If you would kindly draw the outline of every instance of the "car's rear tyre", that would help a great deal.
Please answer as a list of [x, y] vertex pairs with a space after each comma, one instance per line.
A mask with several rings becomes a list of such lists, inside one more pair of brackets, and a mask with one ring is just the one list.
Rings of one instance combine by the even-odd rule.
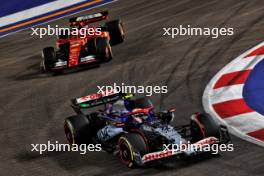
[[114, 21], [110, 21], [105, 24], [105, 26], [110, 35], [110, 44], [112, 45], [116, 45], [122, 43], [124, 41], [125, 35], [123, 24], [121, 21], [122, 20], [112, 20]]
[[84, 144], [88, 144], [92, 142], [92, 137], [90, 136], [89, 125], [90, 124], [88, 119], [86, 116], [82, 115], [75, 115], [77, 116], [72, 116], [65, 119], [64, 128], [65, 135], [67, 140], [69, 143], [70, 144], [79, 144], [77, 145]]
[[108, 39], [104, 37], [103, 38], [99, 37], [101, 38], [97, 38], [96, 44], [96, 48], [97, 58], [101, 61], [109, 61], [111, 60], [113, 56], [112, 53], [112, 49]]
[[50, 71], [56, 62], [57, 61], [56, 57], [56, 53], [54, 48], [52, 47], [47, 47], [43, 49], [42, 54], [42, 60], [40, 64], [41, 70], [46, 71]]
[[141, 135], [136, 133], [127, 133], [129, 134], [122, 135], [119, 139], [118, 143], [119, 157], [122, 163], [124, 164], [128, 167], [134, 167], [139, 166], [142, 164], [138, 157], [139, 154], [141, 157], [148, 152], [147, 147], [147, 145], [145, 141]]

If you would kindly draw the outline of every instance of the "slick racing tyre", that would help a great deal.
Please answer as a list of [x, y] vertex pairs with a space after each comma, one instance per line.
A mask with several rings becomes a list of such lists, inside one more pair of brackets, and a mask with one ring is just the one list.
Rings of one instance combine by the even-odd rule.
[[214, 119], [207, 114], [196, 114], [193, 116], [197, 116], [191, 120], [190, 128], [191, 127], [192, 142], [196, 142], [204, 138], [209, 137], [215, 137], [219, 139], [220, 137], [220, 126], [216, 123]]
[[[145, 141], [142, 136], [136, 133], [129, 133], [120, 137], [118, 143], [119, 157], [122, 163], [126, 165], [128, 167], [134, 167], [142, 165], [140, 160], [142, 156], [148, 152], [147, 149], [147, 145]], [[138, 156], [140, 155], [141, 157]]]
[[124, 41], [125, 35], [123, 24], [121, 21], [122, 20], [112, 20], [114, 21], [110, 21], [105, 24], [105, 26], [110, 35], [110, 41], [111, 45], [116, 45], [122, 43]]
[[65, 121], [64, 126], [64, 130], [66, 138], [70, 145], [71, 144], [79, 144], [77, 145], [84, 144], [88, 144], [92, 142], [92, 137], [90, 136], [89, 125], [89, 121], [86, 116], [82, 115], [75, 115], [77, 116], [72, 116], [67, 118]]
[[108, 39], [104, 37], [103, 38], [99, 37], [101, 38], [97, 38], [96, 46], [96, 50], [97, 56], [100, 61], [110, 61], [112, 58], [112, 49]]
[[55, 49], [52, 47], [47, 47], [43, 49], [42, 54], [42, 60], [40, 64], [41, 70], [46, 71], [50, 71], [56, 62], [57, 61], [56, 56]]

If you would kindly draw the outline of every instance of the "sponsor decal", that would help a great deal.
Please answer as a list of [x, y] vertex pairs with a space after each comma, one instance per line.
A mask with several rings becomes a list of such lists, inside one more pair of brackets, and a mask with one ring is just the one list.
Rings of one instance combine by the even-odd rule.
[[152, 161], [158, 159], [165, 158], [176, 154], [174, 150], [166, 150], [164, 151], [156, 152], [147, 154], [143, 156], [142, 161], [145, 162]]
[[202, 147], [217, 143], [219, 141], [214, 137], [210, 137], [203, 139], [191, 145], [195, 145], [195, 147], [200, 148], [204, 148]]
[[80, 59], [80, 63], [81, 62], [94, 61], [95, 60], [95, 56], [93, 55], [89, 56], [83, 57]]
[[76, 100], [78, 104], [82, 103], [87, 101], [94, 100], [104, 97], [116, 94], [117, 92], [115, 90], [112, 90], [108, 91], [104, 91], [100, 93], [97, 93], [81, 97], [82, 98], [77, 98]]
[[75, 20], [78, 21], [87, 20], [93, 18], [101, 17], [104, 16], [100, 13], [95, 13], [97, 14], [93, 14], [81, 17], [79, 17]]
[[55, 67], [59, 67], [67, 65], [67, 61], [58, 61], [60, 62], [56, 62]]

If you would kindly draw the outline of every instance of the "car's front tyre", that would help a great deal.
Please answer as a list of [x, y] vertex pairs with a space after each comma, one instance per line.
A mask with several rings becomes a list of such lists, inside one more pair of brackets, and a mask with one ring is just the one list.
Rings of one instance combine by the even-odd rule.
[[118, 149], [119, 157], [122, 163], [126, 165], [128, 167], [134, 167], [142, 165], [141, 161], [138, 160], [142, 158], [139, 158], [136, 156], [140, 155], [141, 157], [148, 152], [147, 147], [147, 145], [145, 141], [141, 135], [137, 133], [127, 133], [129, 134], [125, 134], [120, 137], [118, 143]]
[[125, 37], [125, 33], [122, 21], [120, 20], [112, 20], [114, 21], [110, 21], [105, 24], [105, 26], [110, 35], [110, 41], [111, 45], [115, 45], [119, 44], [123, 42]]
[[40, 65], [41, 70], [44, 71], [50, 71], [56, 62], [57, 61], [56, 57], [56, 53], [54, 48], [52, 47], [47, 47], [43, 49], [42, 52], [42, 59]]

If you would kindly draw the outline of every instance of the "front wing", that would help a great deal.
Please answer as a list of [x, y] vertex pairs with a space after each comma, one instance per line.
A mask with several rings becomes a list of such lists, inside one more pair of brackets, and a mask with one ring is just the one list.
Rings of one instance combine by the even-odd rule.
[[196, 148], [200, 150], [194, 151], [189, 153], [185, 151], [177, 149], [171, 149], [155, 152], [150, 153], [146, 154], [145, 155], [141, 157], [141, 163], [144, 164], [148, 162], [158, 160], [175, 156], [175, 157], [183, 154], [187, 156], [192, 156], [201, 153], [206, 152], [202, 150], [206, 146], [214, 144], [218, 144], [219, 142], [219, 140], [217, 138], [213, 137], [207, 137], [209, 138], [205, 138], [193, 144], [190, 144], [189, 148]]
[[[90, 55], [85, 57], [80, 58], [78, 65], [75, 66], [78, 66], [84, 65], [92, 63], [97, 62], [96, 56], [94, 55]], [[58, 63], [57, 61], [52, 69], [54, 70], [58, 70], [63, 69], [70, 67], [68, 65], [68, 61], [58, 61]]]

